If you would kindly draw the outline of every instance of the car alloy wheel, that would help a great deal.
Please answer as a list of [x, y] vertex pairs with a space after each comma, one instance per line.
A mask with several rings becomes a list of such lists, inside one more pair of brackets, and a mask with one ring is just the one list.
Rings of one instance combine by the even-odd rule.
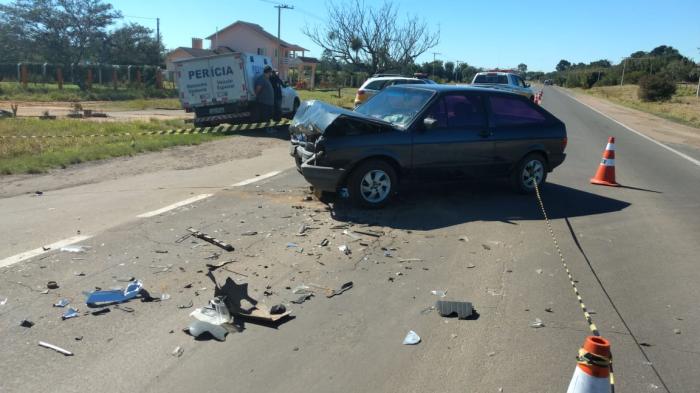
[[366, 173], [360, 184], [360, 192], [363, 199], [368, 202], [374, 204], [380, 203], [388, 197], [391, 191], [391, 178], [387, 173], [379, 169], [375, 169]]
[[523, 187], [528, 190], [534, 190], [534, 184], [541, 185], [545, 173], [545, 169], [543, 163], [539, 159], [533, 158], [526, 162], [521, 173], [520, 179]]

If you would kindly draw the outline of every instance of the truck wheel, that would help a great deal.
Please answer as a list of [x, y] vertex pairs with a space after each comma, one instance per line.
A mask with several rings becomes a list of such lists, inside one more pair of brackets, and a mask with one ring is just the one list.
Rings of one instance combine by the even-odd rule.
[[380, 208], [384, 206], [391, 200], [397, 189], [398, 183], [396, 172], [392, 166], [383, 160], [370, 160], [363, 163], [354, 170], [349, 177], [348, 186], [350, 197], [354, 204], [368, 208]]
[[542, 155], [538, 153], [532, 153], [522, 159], [515, 168], [511, 176], [511, 179], [513, 187], [516, 191], [522, 194], [531, 194], [535, 192], [534, 182], [541, 189], [542, 185], [545, 183], [547, 174], [547, 165], [546, 161]]

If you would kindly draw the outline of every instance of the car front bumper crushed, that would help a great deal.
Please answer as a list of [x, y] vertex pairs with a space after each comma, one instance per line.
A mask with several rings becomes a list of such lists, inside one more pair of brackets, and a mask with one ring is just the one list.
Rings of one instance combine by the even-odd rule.
[[291, 145], [290, 153], [295, 159], [297, 164], [297, 168], [308, 182], [317, 190], [321, 191], [336, 192], [341, 180], [345, 174], [345, 170], [341, 168], [318, 166], [311, 163], [316, 160], [316, 155], [307, 151], [299, 146]]

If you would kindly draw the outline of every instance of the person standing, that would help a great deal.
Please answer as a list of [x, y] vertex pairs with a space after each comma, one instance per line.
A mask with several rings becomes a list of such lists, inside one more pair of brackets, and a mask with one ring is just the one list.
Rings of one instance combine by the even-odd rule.
[[279, 76], [278, 71], [273, 71], [270, 77], [270, 81], [273, 88], [274, 94], [273, 120], [278, 121], [282, 120], [281, 119], [282, 90], [283, 83]]
[[254, 84], [254, 90], [256, 98], [256, 122], [264, 122], [269, 121], [273, 114], [274, 98], [274, 93], [272, 85], [269, 80], [272, 73], [272, 69], [268, 64], [264, 68], [263, 73], [256, 78]]

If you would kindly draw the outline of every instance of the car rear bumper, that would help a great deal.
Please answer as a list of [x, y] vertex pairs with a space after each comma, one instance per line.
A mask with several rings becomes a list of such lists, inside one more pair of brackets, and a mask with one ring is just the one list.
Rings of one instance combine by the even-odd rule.
[[555, 168], [563, 163], [565, 159], [566, 155], [565, 153], [560, 153], [558, 154], [552, 154], [550, 155], [548, 160], [549, 164], [549, 168], [548, 168], [550, 172]]
[[295, 159], [298, 170], [311, 185], [317, 190], [322, 191], [335, 192], [344, 176], [345, 170], [341, 168], [318, 166], [311, 163], [316, 158], [315, 154], [308, 152], [300, 146], [291, 145], [290, 153]]

